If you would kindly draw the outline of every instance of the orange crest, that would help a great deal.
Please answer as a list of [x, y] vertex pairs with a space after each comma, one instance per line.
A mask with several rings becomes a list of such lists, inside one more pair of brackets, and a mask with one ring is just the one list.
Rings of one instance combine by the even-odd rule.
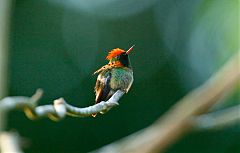
[[110, 51], [106, 58], [108, 60], [110, 60], [115, 57], [119, 55], [124, 52], [125, 52], [125, 51], [119, 48], [115, 48], [117, 49], [112, 49], [114, 50]]

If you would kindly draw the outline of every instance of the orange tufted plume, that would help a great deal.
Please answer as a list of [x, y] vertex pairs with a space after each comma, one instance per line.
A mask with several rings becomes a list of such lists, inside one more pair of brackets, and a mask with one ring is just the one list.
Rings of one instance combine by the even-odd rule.
[[110, 51], [106, 58], [108, 60], [110, 60], [118, 55], [119, 55], [124, 52], [125, 52], [125, 51], [119, 48], [115, 48], [117, 49], [112, 49], [114, 50]]

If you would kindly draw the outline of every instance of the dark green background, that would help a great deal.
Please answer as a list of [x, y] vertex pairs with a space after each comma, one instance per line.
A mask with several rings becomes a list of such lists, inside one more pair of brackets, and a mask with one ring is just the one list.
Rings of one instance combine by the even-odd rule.
[[[68, 117], [59, 122], [53, 122], [47, 119], [42, 119], [35, 121], [28, 120], [21, 111], [12, 111], [9, 115], [8, 128], [17, 130], [23, 137], [27, 138], [28, 147], [24, 150], [28, 153], [82, 153], [93, 150], [128, 135], [149, 125], [165, 112], [178, 100], [190, 91], [200, 85], [214, 73], [239, 47], [239, 0], [128, 0], [103, 1], [91, 0], [16, 0], [13, 7], [12, 12], [10, 51], [10, 83], [9, 94], [29, 96], [33, 94], [37, 88], [42, 88], [45, 92], [40, 104], [50, 104], [56, 98], [63, 97], [72, 105], [83, 107], [94, 104], [94, 94], [93, 89], [95, 84], [96, 76], [92, 76], [93, 72], [107, 62], [104, 58], [111, 49], [116, 48], [128, 49], [131, 45], [136, 44], [135, 48], [131, 55], [131, 60], [134, 70], [134, 76], [135, 80], [129, 93], [120, 100], [120, 106], [111, 110], [109, 113], [92, 118], [74, 118]], [[225, 129], [206, 131], [189, 134], [171, 147], [166, 153], [240, 153], [240, 127], [236, 125]], [[227, 104], [233, 104], [239, 102], [239, 96], [227, 100]]]

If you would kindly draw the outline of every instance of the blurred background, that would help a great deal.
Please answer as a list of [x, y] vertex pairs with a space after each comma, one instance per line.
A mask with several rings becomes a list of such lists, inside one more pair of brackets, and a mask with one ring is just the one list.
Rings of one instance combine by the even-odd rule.
[[[84, 153], [98, 148], [119, 139], [148, 126], [171, 107], [178, 100], [189, 92], [203, 83], [235, 53], [239, 50], [240, 5], [238, 0], [100, 0], [14, 0], [11, 9], [11, 16], [8, 76], [8, 96], [18, 95], [31, 96], [37, 88], [41, 88], [46, 92], [39, 105], [50, 104], [55, 98], [64, 97], [70, 104], [81, 107], [93, 105], [95, 96], [93, 90], [97, 78], [91, 74], [106, 62], [105, 57], [110, 50], [118, 47], [126, 50], [135, 43], [135, 50], [131, 54], [131, 60], [134, 70], [134, 76], [135, 80], [131, 89], [120, 101], [120, 106], [103, 115], [99, 115], [95, 118], [74, 118], [68, 117], [59, 122], [53, 122], [48, 119], [42, 119], [35, 121], [28, 120], [22, 111], [13, 111], [9, 114], [7, 130], [16, 129], [22, 137], [27, 138], [28, 144], [24, 149], [26, 153]], [[224, 129], [204, 131], [190, 134], [184, 137], [170, 148], [166, 153], [240, 153], [240, 126], [236, 125]], [[236, 90], [219, 109], [239, 103], [239, 92]]]

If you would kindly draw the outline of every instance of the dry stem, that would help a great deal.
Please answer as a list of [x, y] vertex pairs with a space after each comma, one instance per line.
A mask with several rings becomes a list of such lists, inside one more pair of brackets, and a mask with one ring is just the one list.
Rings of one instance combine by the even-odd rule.
[[7, 97], [1, 100], [0, 103], [0, 108], [6, 110], [4, 111], [8, 111], [16, 108], [23, 109], [28, 118], [33, 119], [41, 118], [42, 117], [46, 116], [55, 121], [57, 121], [63, 118], [67, 115], [77, 117], [86, 117], [96, 113], [105, 113], [111, 109], [112, 108], [118, 105], [118, 103], [119, 99], [123, 96], [124, 92], [120, 90], [118, 90], [107, 102], [103, 101], [95, 105], [83, 108], [80, 108], [69, 105], [63, 98], [61, 98], [54, 100], [54, 104], [53, 105], [49, 105], [37, 106], [37, 102], [41, 97], [43, 92], [40, 88], [32, 97], [25, 97], [21, 96], [15, 97]]

